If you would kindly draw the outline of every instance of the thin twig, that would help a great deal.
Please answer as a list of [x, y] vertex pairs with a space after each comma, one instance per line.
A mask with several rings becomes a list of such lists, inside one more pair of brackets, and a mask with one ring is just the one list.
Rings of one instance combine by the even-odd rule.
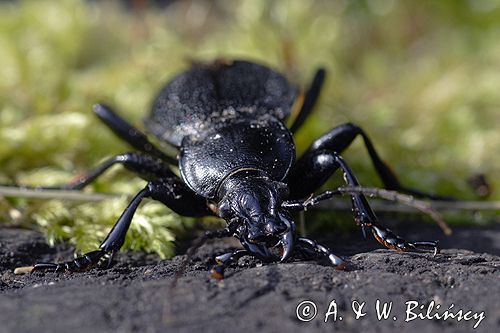
[[443, 231], [447, 235], [452, 235], [452, 230], [444, 220], [439, 212], [434, 209], [429, 202], [417, 199], [410, 195], [403, 194], [398, 192], [384, 189], [376, 188], [354, 187], [341, 187], [335, 190], [340, 193], [351, 194], [366, 194], [364, 195], [379, 197], [386, 200], [392, 201], [413, 207], [431, 217]]
[[[500, 211], [500, 202], [496, 201], [480, 202], [482, 201], [456, 201], [452, 202], [428, 201], [432, 208], [442, 213], [451, 212], [469, 211], [473, 213], [477, 211]], [[416, 208], [409, 206], [403, 206], [396, 203], [390, 202], [384, 199], [375, 199], [370, 200], [370, 205], [375, 211], [380, 212], [411, 213], [418, 212]], [[319, 204], [319, 207], [332, 210], [351, 210], [352, 204], [346, 200], [336, 200], [334, 201], [325, 201]]]
[[[346, 193], [348, 189], [353, 191], [353, 193], [362, 193], [377, 196], [386, 200], [393, 201], [398, 201], [392, 199], [394, 193], [407, 197], [400, 203], [405, 203], [409, 207], [418, 210], [422, 210], [403, 201], [413, 201], [435, 210], [444, 211], [500, 211], [500, 201], [435, 201], [431, 200], [427, 201], [419, 200], [407, 195], [392, 191], [376, 188], [352, 187], [343, 187], [340, 192]], [[19, 186], [15, 185], [0, 185], [0, 196], [7, 197], [29, 198], [51, 200], [61, 200], [97, 202], [107, 199], [117, 198], [122, 195], [114, 193], [88, 193], [78, 190], [54, 189], [43, 187]], [[374, 209], [379, 211], [394, 212], [410, 212], [412, 211], [400, 206], [387, 205], [382, 202], [373, 200], [371, 203]], [[352, 205], [337, 201], [329, 201], [321, 204], [321, 206], [331, 209], [336, 209], [349, 210]], [[378, 194], [373, 193], [378, 191]]]
[[51, 200], [52, 199], [95, 202], [107, 199], [121, 197], [117, 194], [107, 193], [88, 193], [78, 190], [52, 189], [41, 187], [39, 187], [0, 185], [0, 196], [9, 197], [15, 197], [30, 198]]

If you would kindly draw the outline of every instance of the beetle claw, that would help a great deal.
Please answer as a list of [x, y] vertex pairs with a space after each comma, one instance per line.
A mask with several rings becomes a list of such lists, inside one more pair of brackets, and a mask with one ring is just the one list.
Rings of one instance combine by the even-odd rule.
[[284, 233], [281, 237], [280, 243], [282, 247], [283, 251], [280, 260], [282, 262], [289, 258], [293, 250], [294, 244], [294, 238], [293, 231], [290, 229]]
[[440, 241], [420, 241], [418, 242], [411, 242], [406, 244], [409, 248], [410, 246], [412, 250], [416, 252], [428, 252], [432, 251], [434, 257], [435, 256], [440, 253], [439, 242]]

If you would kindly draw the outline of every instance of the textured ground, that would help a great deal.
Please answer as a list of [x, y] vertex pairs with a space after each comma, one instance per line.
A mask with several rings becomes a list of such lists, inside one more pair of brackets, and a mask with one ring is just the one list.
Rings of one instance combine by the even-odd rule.
[[[153, 256], [137, 253], [121, 254], [113, 268], [76, 274], [45, 274], [13, 275], [13, 268], [40, 260], [65, 259], [71, 258], [71, 251], [61, 246], [57, 249], [49, 248], [40, 234], [28, 230], [0, 228], [0, 332], [128, 332], [193, 331], [218, 332], [247, 330], [267, 332], [276, 331], [301, 332], [305, 331], [386, 332], [470, 332], [478, 319], [464, 320], [416, 320], [405, 322], [406, 302], [413, 300], [425, 304], [424, 315], [430, 300], [440, 304], [439, 314], [454, 304], [451, 309], [454, 314], [460, 309], [478, 313], [485, 311], [484, 318], [475, 331], [480, 332], [500, 331], [500, 272], [500, 227], [490, 227], [486, 229], [455, 228], [455, 234], [449, 238], [442, 236], [436, 227], [423, 225], [397, 230], [411, 238], [428, 239], [441, 239], [444, 250], [436, 257], [421, 254], [399, 253], [381, 249], [373, 240], [363, 241], [359, 234], [340, 237], [324, 235], [322, 240], [339, 254], [349, 257], [350, 265], [345, 272], [311, 262], [299, 262], [263, 265], [252, 259], [242, 258], [237, 266], [230, 269], [225, 280], [218, 282], [210, 278], [208, 273], [214, 254], [222, 253], [235, 244], [219, 242], [210, 243], [200, 248], [182, 277], [173, 285], [173, 278], [185, 256], [179, 255], [170, 260], [161, 261]], [[309, 322], [300, 322], [296, 315], [297, 305], [304, 300], [314, 301], [317, 307], [317, 317]], [[375, 307], [377, 298], [382, 302], [394, 302], [389, 320], [377, 320]], [[367, 303], [362, 309], [367, 315], [356, 320], [350, 304], [355, 300]], [[338, 312], [336, 323], [332, 314], [328, 322], [324, 322], [325, 314], [332, 299], [336, 302]]]

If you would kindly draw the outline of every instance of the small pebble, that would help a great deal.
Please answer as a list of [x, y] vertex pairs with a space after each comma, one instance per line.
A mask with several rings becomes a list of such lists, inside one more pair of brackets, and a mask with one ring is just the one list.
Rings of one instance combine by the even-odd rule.
[[18, 267], [14, 269], [14, 274], [17, 275], [30, 274], [34, 267], [32, 266], [25, 266], [23, 267]]

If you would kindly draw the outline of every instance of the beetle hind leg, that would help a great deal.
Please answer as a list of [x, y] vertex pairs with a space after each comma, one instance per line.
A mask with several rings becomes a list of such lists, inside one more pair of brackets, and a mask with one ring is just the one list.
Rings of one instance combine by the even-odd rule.
[[304, 97], [303, 96], [302, 104], [299, 111], [297, 116], [290, 127], [290, 132], [294, 133], [299, 129], [311, 113], [318, 99], [325, 79], [326, 72], [323, 68], [319, 68], [316, 72], [314, 77]]
[[147, 136], [127, 122], [112, 110], [109, 106], [102, 104], [94, 104], [93, 110], [97, 117], [105, 124], [120, 138], [136, 149], [143, 152], [154, 156], [161, 159], [170, 164], [176, 166], [177, 164], [177, 159], [169, 156], [164, 153], [148, 140]]

